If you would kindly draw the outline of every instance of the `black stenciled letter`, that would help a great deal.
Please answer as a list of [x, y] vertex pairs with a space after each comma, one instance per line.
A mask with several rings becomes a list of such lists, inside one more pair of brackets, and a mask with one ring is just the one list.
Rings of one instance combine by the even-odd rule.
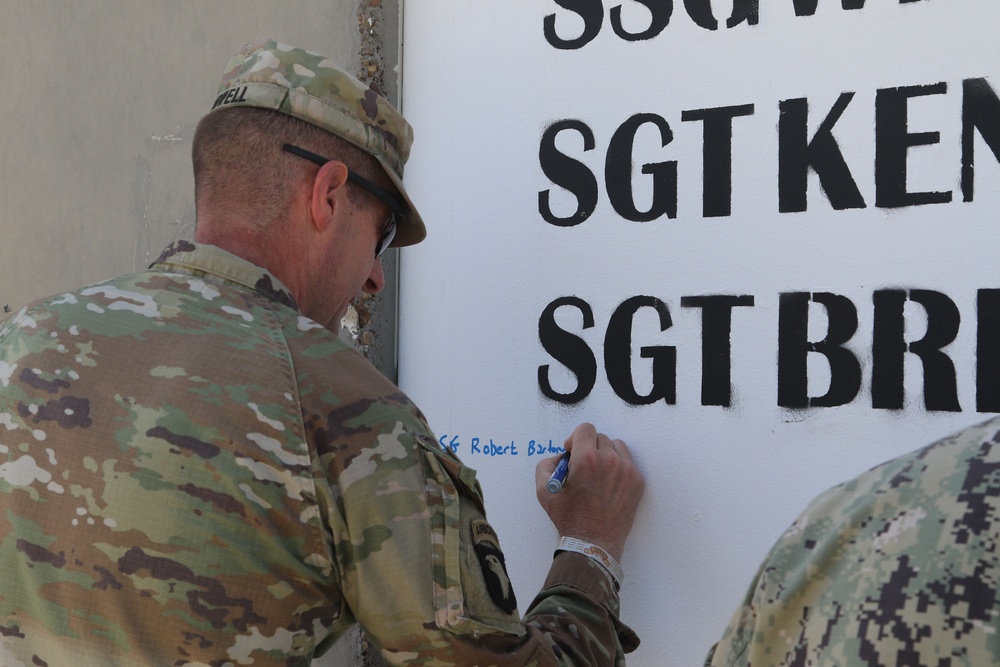
[[[851, 339], [856, 331], [858, 323], [856, 306], [847, 298], [835, 293], [781, 293], [779, 311], [778, 368], [778, 405], [786, 408], [831, 407], [849, 403], [857, 396], [861, 385], [861, 368], [857, 357], [842, 345]], [[809, 398], [808, 391], [807, 356], [808, 352], [817, 352], [825, 356], [830, 366], [831, 379], [827, 393], [823, 397]], [[819, 343], [808, 342], [808, 317], [810, 300], [825, 306], [828, 318], [827, 336]]]
[[668, 122], [656, 114], [639, 113], [626, 120], [615, 132], [610, 142], [606, 158], [605, 173], [606, 184], [609, 200], [616, 212], [625, 219], [638, 222], [652, 221], [666, 213], [669, 218], [675, 218], [677, 213], [677, 161], [670, 161], [644, 164], [641, 168], [642, 173], [652, 175], [652, 203], [648, 211], [637, 211], [633, 197], [632, 176], [632, 156], [637, 129], [647, 123], [653, 124], [659, 131], [662, 148], [672, 141], [673, 137]]
[[924, 403], [927, 411], [961, 411], [957, 395], [955, 368], [951, 359], [940, 349], [953, 341], [957, 335], [960, 323], [960, 313], [953, 301], [941, 292], [914, 289], [909, 292], [909, 299], [923, 306], [927, 315], [927, 330], [923, 339], [907, 344], [904, 335], [905, 326], [904, 307], [907, 296], [906, 290], [879, 290], [873, 294], [874, 314], [872, 357], [872, 407], [882, 409], [902, 409], [904, 400], [904, 355], [907, 350], [920, 358], [923, 368]]
[[876, 94], [875, 160], [876, 206], [888, 208], [951, 202], [952, 192], [907, 192], [907, 161], [908, 149], [913, 146], [936, 144], [940, 139], [940, 132], [909, 133], [907, 105], [910, 98], [929, 95], [944, 94], [948, 90], [945, 82], [932, 85], [879, 89]]
[[751, 104], [736, 106], [683, 111], [681, 117], [682, 121], [704, 121], [703, 130], [703, 217], [723, 217], [731, 215], [732, 181], [732, 118], [753, 115], [755, 107]]
[[854, 93], [846, 92], [841, 94], [831, 111], [820, 125], [811, 141], [807, 139], [808, 127], [808, 101], [804, 98], [784, 100], [779, 103], [779, 212], [799, 212], [807, 210], [808, 171], [810, 166], [819, 177], [821, 187], [835, 210], [865, 208], [866, 204], [855, 182], [832, 133], [832, 128], [841, 116], [853, 97]]
[[662, 399], [669, 404], [675, 403], [676, 383], [676, 348], [668, 346], [653, 346], [640, 348], [640, 357], [652, 359], [652, 387], [650, 393], [644, 396], [638, 394], [634, 386], [631, 365], [632, 331], [634, 315], [640, 308], [651, 307], [658, 313], [660, 330], [664, 331], [672, 325], [668, 308], [661, 300], [650, 296], [634, 296], [623, 302], [610, 317], [605, 339], [605, 366], [609, 382], [616, 395], [631, 405], [647, 405]]
[[963, 201], [968, 202], [973, 201], [974, 189], [974, 131], [978, 130], [980, 134], [992, 151], [995, 158], [1000, 159], [1000, 100], [985, 78], [976, 78], [963, 81], [962, 142], [962, 168], [961, 185], [963, 193]]
[[[684, 6], [689, 16], [698, 26], [713, 31], [718, 29], [718, 22], [715, 18], [712, 9], [711, 0], [684, 0]], [[734, 0], [732, 13], [726, 24], [729, 29], [745, 21], [750, 25], [757, 25], [759, 18], [758, 0]]]
[[541, 138], [539, 152], [539, 162], [544, 174], [555, 184], [565, 188], [577, 198], [577, 209], [575, 213], [565, 218], [555, 216], [550, 209], [550, 190], [539, 191], [538, 204], [539, 212], [545, 221], [556, 226], [568, 227], [580, 224], [588, 218], [596, 208], [599, 196], [597, 179], [586, 165], [561, 153], [555, 145], [555, 139], [560, 132], [570, 130], [578, 132], [584, 138], [584, 151], [594, 150], [595, 144], [594, 134], [586, 124], [579, 120], [569, 119], [555, 122], [546, 128]]
[[[818, 0], [793, 0], [793, 4], [796, 16], [810, 16], [814, 15], [818, 4]], [[842, 8], [846, 10], [859, 9], [863, 8], [865, 4], [865, 0], [841, 0]], [[900, 0], [901, 3], [909, 0]]]
[[626, 41], [640, 41], [652, 39], [661, 33], [668, 24], [673, 10], [673, 0], [634, 0], [638, 3], [646, 7], [651, 13], [650, 25], [647, 29], [639, 33], [631, 33], [625, 30], [621, 22], [621, 5], [611, 8], [610, 15], [612, 27], [616, 35]]
[[948, 355], [940, 349], [955, 341], [959, 330], [961, 319], [960, 312], [955, 303], [943, 293], [931, 290], [914, 289], [910, 291], [910, 300], [921, 305], [926, 311], [928, 324], [926, 333], [922, 339], [909, 344], [909, 351], [919, 357], [923, 365], [925, 408], [931, 411], [961, 411], [957, 393], [957, 381], [954, 363]]
[[694, 307], [702, 309], [702, 371], [701, 404], [729, 407], [731, 403], [731, 338], [732, 308], [737, 307], [748, 307], [754, 305], [754, 297], [750, 295], [708, 295], [681, 297], [681, 307]]
[[746, 21], [748, 25], [757, 25], [759, 21], [759, 0], [735, 0], [733, 6], [733, 11], [729, 19], [727, 19], [727, 28], [732, 28], [742, 22]]
[[579, 402], [588, 396], [596, 383], [597, 365], [595, 356], [584, 340], [560, 328], [555, 321], [555, 313], [558, 308], [565, 306], [577, 308], [581, 312], [583, 319], [582, 329], [586, 329], [594, 327], [593, 311], [587, 302], [575, 296], [568, 296], [555, 299], [545, 309], [539, 319], [539, 339], [544, 349], [556, 360], [560, 362], [577, 376], [577, 386], [575, 390], [566, 394], [555, 392], [549, 381], [549, 364], [538, 367], [538, 380], [540, 391], [545, 397], [558, 402], [569, 404]]
[[604, 10], [602, 0], [554, 0], [558, 5], [579, 15], [584, 20], [584, 29], [580, 36], [574, 39], [562, 39], [556, 33], [555, 26], [556, 14], [549, 14], [543, 18], [543, 30], [545, 38], [556, 49], [570, 50], [582, 48], [596, 37], [599, 33], [603, 24]]
[[1000, 289], [980, 289], [977, 295], [977, 343], [976, 360], [977, 412], [1000, 412]]

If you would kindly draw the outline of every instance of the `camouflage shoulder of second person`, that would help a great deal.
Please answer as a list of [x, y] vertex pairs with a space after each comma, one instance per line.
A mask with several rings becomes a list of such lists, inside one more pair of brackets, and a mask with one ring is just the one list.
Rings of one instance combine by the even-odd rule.
[[1000, 471], [1000, 418], [969, 428], [875, 468], [820, 495], [776, 543], [706, 664], [716, 666], [782, 666], [798, 664], [897, 665], [903, 655], [914, 664], [963, 666], [1000, 665], [998, 581], [1000, 574], [1000, 493], [996, 492]]

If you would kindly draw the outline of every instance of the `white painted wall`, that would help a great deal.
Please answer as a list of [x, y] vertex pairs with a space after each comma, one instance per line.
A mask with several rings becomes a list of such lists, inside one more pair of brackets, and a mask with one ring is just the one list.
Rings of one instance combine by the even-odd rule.
[[[502, 3], [409, 0], [404, 7], [404, 108], [417, 133], [406, 182], [428, 225], [428, 241], [402, 253], [400, 384], [426, 412], [432, 426], [480, 475], [523, 608], [542, 582], [557, 537], [533, 498], [531, 440], [559, 443], [583, 419], [629, 441], [650, 484], [625, 559], [624, 616], [644, 640], [630, 666], [698, 665], [727, 622], [768, 547], [814, 494], [873, 465], [989, 415], [976, 410], [977, 290], [1000, 288], [995, 256], [1000, 164], [977, 132], [974, 200], [961, 201], [963, 79], [984, 78], [1000, 92], [999, 4], [992, 0], [869, 1], [864, 9], [846, 10], [832, 0], [820, 0], [814, 16], [795, 16], [792, 0], [762, 0], [757, 24], [725, 28], [733, 0], [709, 3], [721, 25], [715, 32], [696, 25], [680, 1], [658, 37], [627, 43], [613, 33], [608, 11], [619, 5], [626, 29], [637, 33], [650, 24], [649, 1], [604, 2], [604, 26], [594, 40], [578, 50], [555, 50], [543, 36], [544, 17], [554, 15], [558, 34], [567, 39], [581, 34], [584, 24], [566, 1], [510, 0]], [[873, 293], [893, 288], [938, 290], [955, 303], [962, 319], [957, 337], [945, 350], [955, 363], [960, 412], [930, 411], [925, 408], [920, 361], [905, 354], [905, 404], [900, 410], [872, 408]], [[830, 292], [845, 296], [857, 307], [859, 326], [847, 346], [860, 360], [863, 380], [857, 398], [843, 406], [790, 409], [778, 405], [779, 297], [786, 292]], [[835, 211], [812, 173], [805, 212], [778, 212], [779, 102], [808, 97], [810, 137], [844, 91], [856, 93], [832, 130], [866, 207]], [[637, 206], [648, 207], [652, 193], [641, 163], [678, 161], [678, 216], [641, 223], [626, 221], [610, 207], [604, 183], [604, 157], [613, 134], [627, 118], [642, 111], [667, 120], [674, 138], [665, 148], [649, 124], [638, 131], [634, 156]], [[637, 294], [658, 297], [667, 306], [674, 325], [661, 333], [652, 309], [640, 309], [633, 324], [633, 367], [639, 394], [650, 390], [650, 361], [638, 355], [641, 346], [674, 346], [677, 354], [676, 403], [629, 406], [612, 391], [603, 365], [603, 341], [609, 318], [620, 303]], [[908, 191], [952, 191], [949, 203], [888, 208], [876, 205], [875, 140], [877, 90], [943, 83], [945, 90], [909, 99], [909, 133], [939, 132], [938, 141], [908, 149]], [[601, 193], [595, 214], [577, 227], [553, 227], [539, 213], [538, 192], [551, 190], [553, 212], [564, 217], [575, 209], [574, 195], [552, 183], [539, 164], [539, 146], [545, 129], [558, 119], [580, 119], [594, 131], [596, 148], [585, 152], [580, 134], [564, 132], [555, 145], [596, 174]], [[576, 378], [539, 343], [539, 318], [552, 300], [573, 294], [592, 306], [596, 326], [583, 330], [579, 311], [563, 308], [556, 319], [562, 328], [586, 341], [599, 362], [596, 385], [582, 402], [565, 406], [540, 395], [537, 368], [548, 363], [556, 391], [571, 392]], [[732, 309], [731, 407], [701, 404], [701, 308], [681, 307], [682, 296], [753, 295], [754, 306]], [[702, 211], [702, 121], [682, 121], [683, 111], [753, 104], [753, 114], [733, 119], [731, 215], [705, 218]], [[811, 352], [808, 363], [810, 397], [824, 395], [830, 377], [825, 357]], [[922, 339], [928, 318], [917, 303], [905, 305], [906, 342]], [[472, 438], [518, 447], [516, 455], [489, 456], [470, 452]], [[823, 339], [827, 323], [822, 306], [811, 305], [809, 341]]]

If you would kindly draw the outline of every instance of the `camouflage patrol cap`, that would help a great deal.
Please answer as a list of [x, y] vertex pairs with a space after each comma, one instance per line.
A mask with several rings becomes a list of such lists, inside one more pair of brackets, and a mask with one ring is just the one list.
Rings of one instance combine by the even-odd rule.
[[227, 65], [212, 112], [234, 106], [251, 106], [275, 110], [303, 120], [339, 136], [372, 156], [379, 162], [411, 209], [398, 229], [391, 245], [395, 247], [416, 244], [426, 236], [425, 225], [401, 182], [413, 137], [411, 126], [390, 103], [367, 86], [322, 55], [269, 40], [247, 44], [234, 54]]

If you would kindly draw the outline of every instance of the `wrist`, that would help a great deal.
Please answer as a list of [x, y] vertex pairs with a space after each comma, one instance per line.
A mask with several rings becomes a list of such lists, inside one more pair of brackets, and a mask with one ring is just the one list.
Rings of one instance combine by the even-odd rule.
[[624, 577], [624, 573], [619, 563], [608, 551], [597, 545], [574, 537], [561, 536], [557, 545], [556, 552], [567, 551], [579, 553], [589, 558], [603, 567], [610, 577], [614, 585], [616, 591], [620, 590]]

